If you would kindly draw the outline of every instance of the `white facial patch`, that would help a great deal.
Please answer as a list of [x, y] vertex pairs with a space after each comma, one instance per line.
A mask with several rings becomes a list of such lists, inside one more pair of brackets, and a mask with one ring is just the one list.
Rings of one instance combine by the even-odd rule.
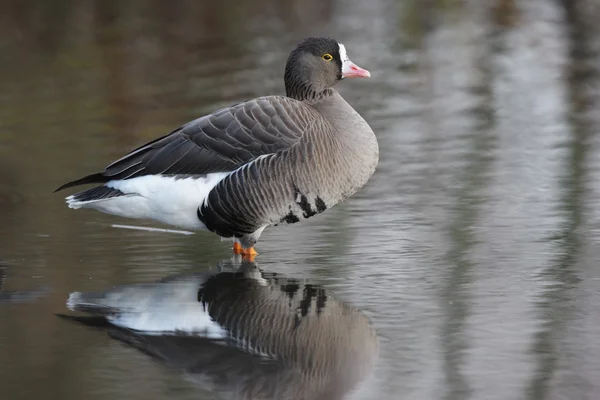
[[340, 58], [343, 64], [347, 61], [349, 60], [346, 50], [345, 46], [341, 43], [338, 42]]
[[342, 74], [342, 79], [350, 70], [350, 68], [353, 64], [350, 60], [347, 54], [345, 46], [341, 43], [338, 42], [339, 49], [340, 59], [342, 62], [341, 70]]

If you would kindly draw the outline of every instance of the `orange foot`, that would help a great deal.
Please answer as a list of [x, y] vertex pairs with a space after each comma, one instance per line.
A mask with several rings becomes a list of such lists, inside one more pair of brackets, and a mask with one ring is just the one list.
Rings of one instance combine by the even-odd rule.
[[242, 254], [243, 250], [241, 244], [238, 242], [234, 242], [233, 245], [233, 253], [237, 255], [240, 254]]
[[242, 248], [241, 252], [243, 259], [250, 261], [254, 261], [255, 258], [258, 254], [254, 248], [255, 247], [249, 247], [251, 248], [243, 249]]

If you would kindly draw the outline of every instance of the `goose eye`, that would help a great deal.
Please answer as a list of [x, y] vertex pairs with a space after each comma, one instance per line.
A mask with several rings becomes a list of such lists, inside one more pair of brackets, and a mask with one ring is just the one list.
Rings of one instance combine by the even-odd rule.
[[333, 58], [331, 54], [327, 53], [326, 53], [322, 55], [322, 58], [326, 61], [331, 61]]

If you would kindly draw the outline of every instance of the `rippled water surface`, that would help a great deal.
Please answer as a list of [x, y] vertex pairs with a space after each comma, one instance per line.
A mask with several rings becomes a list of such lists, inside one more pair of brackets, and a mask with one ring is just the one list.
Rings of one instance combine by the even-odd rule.
[[303, 36], [327, 34], [344, 42], [353, 61], [371, 71], [372, 79], [341, 82], [337, 90], [371, 123], [380, 143], [380, 165], [366, 187], [348, 201], [305, 223], [265, 231], [258, 246], [257, 268], [326, 290], [331, 297], [369, 318], [379, 339], [379, 351], [372, 373], [344, 399], [600, 399], [600, 144], [599, 139], [600, 49], [599, 8], [590, 0], [399, 1], [383, 0], [173, 2], [60, 1], [3, 2], [0, 6], [0, 368], [0, 399], [219, 399], [233, 396], [205, 375], [201, 379], [182, 366], [162, 361], [106, 333], [56, 316], [68, 312], [64, 303], [72, 291], [102, 291], [118, 285], [154, 282], [171, 275], [212, 272], [231, 255], [230, 244], [204, 232], [191, 235], [118, 229], [113, 224], [155, 225], [147, 221], [124, 220], [89, 210], [71, 211], [53, 190], [60, 184], [98, 170], [126, 152], [198, 116], [240, 100], [283, 91], [282, 70], [288, 53]]

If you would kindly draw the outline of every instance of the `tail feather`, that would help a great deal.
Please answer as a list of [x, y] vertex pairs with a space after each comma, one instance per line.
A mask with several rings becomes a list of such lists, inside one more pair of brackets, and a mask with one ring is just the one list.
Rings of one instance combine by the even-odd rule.
[[94, 183], [105, 183], [109, 180], [101, 173], [95, 173], [84, 177], [67, 183], [57, 188], [54, 192], [57, 192], [64, 189], [85, 184]]
[[78, 208], [87, 203], [95, 202], [117, 197], [126, 196], [128, 195], [119, 190], [105, 186], [99, 186], [71, 195], [66, 198], [69, 207], [74, 208]]

